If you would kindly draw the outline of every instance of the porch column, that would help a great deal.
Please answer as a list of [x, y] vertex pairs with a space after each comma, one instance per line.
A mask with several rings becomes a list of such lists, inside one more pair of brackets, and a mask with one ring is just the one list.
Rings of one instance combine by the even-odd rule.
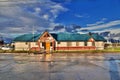
[[53, 40], [52, 45], [53, 50], [55, 50], [55, 40], [54, 42]]

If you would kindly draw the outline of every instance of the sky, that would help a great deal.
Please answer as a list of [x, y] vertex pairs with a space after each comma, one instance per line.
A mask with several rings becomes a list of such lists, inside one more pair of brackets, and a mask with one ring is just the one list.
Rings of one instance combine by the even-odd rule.
[[51, 32], [76, 32], [81, 33], [82, 31], [87, 32], [100, 32], [109, 31], [112, 33], [120, 33], [120, 0], [0, 0], [0, 35], [11, 37], [16, 36], [22, 34], [28, 33], [32, 33], [34, 30], [34, 33], [40, 33], [46, 30], [50, 31]]

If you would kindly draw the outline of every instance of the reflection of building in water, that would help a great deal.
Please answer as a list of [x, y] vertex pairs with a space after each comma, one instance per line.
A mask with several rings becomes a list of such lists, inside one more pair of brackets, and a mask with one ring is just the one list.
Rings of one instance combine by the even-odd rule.
[[104, 49], [104, 45], [106, 40], [101, 36], [97, 34], [86, 34], [70, 33], [50, 33], [47, 31], [43, 32], [45, 33], [40, 34], [36, 34], [32, 35], [33, 34], [27, 34], [20, 36], [16, 37], [14, 40], [15, 50], [30, 50], [35, 51], [33, 50], [38, 51], [46, 51], [48, 53], [51, 51], [62, 51], [60, 50], [65, 51], [72, 50], [76, 51], [74, 50], [99, 50]]
[[50, 54], [45, 54], [44, 56], [44, 60], [47, 61], [51, 61], [52, 59], [52, 54], [48, 53]]

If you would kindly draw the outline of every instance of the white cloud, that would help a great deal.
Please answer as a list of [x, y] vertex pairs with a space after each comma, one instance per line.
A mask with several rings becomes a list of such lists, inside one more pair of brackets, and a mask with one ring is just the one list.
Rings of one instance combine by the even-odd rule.
[[41, 8], [37, 7], [36, 9], [35, 7], [35, 13], [38, 14], [41, 12]]
[[74, 14], [75, 17], [80, 18], [88, 18], [91, 17], [87, 14]]
[[60, 11], [67, 11], [69, 9], [65, 8], [59, 4], [57, 4], [52, 6], [51, 7], [51, 11], [49, 11], [53, 13], [52, 14], [56, 16], [54, 16], [56, 19], [57, 15], [57, 13], [58, 15]]
[[[15, 26], [15, 27], [5, 27], [5, 29], [2, 30], [3, 32], [0, 33], [8, 34], [9, 37], [9, 34], [18, 34], [19, 33], [20, 34], [20, 33], [32, 33], [32, 28], [28, 26]], [[7, 33], [6, 30], [7, 30]], [[10, 33], [8, 34], [8, 33]], [[4, 32], [5, 32], [5, 33]]]
[[110, 29], [106, 29], [103, 31], [110, 31], [112, 33], [116, 33], [114, 34], [120, 33], [120, 28], [112, 28]]
[[84, 17], [83, 15], [75, 14], [75, 17], [81, 18]]
[[15, 27], [17, 28], [8, 28], [14, 31], [18, 31], [23, 29], [19, 27], [17, 27], [19, 28]]
[[107, 18], [102, 18], [101, 20], [96, 22], [96, 23], [91, 24], [87, 24], [88, 28], [90, 25], [90, 27], [99, 25], [104, 23], [105, 20], [107, 20]]
[[57, 11], [59, 10], [64, 11], [68, 10], [69, 9], [65, 8], [59, 4], [58, 4], [51, 6], [51, 8]]
[[63, 28], [58, 31], [59, 32], [66, 32], [66, 30], [67, 29]]
[[0, 0], [1, 1], [3, 2], [0, 2], [0, 17], [2, 17], [1, 21], [0, 22], [0, 28], [2, 33], [17, 33], [15, 34], [20, 33], [25, 33], [30, 32], [32, 31], [31, 27], [35, 26], [36, 31], [41, 31], [47, 29], [53, 30], [52, 29], [54, 28], [52, 27], [56, 25], [59, 24], [54, 22], [55, 18], [59, 15], [59, 13], [66, 11], [67, 11], [67, 8], [64, 7], [60, 4], [56, 4], [58, 3], [53, 2], [50, 0], [23, 0], [19, 1], [7, 0]]
[[107, 18], [102, 18], [102, 22], [103, 21], [107, 20]]
[[29, 24], [35, 21], [34, 20], [34, 19], [28, 17], [24, 17], [22, 16], [18, 18], [22, 21], [23, 21], [23, 24], [25, 21], [25, 24]]
[[46, 20], [50, 19], [49, 18], [49, 15], [45, 14], [44, 16], [43, 14], [43, 18]]
[[[82, 28], [85, 29], [92, 30], [96, 30], [101, 29], [108, 28], [118, 25], [120, 25], [120, 20], [114, 20], [116, 21], [111, 21], [107, 23], [102, 22], [98, 22], [94, 24], [90, 25], [89, 23], [89, 27], [87, 24], [88, 27], [86, 28]], [[101, 25], [101, 23], [102, 23], [102, 24]]]
[[104, 21], [99, 21], [93, 24], [88, 24], [86, 25], [91, 27], [92, 26], [96, 26], [104, 23]]

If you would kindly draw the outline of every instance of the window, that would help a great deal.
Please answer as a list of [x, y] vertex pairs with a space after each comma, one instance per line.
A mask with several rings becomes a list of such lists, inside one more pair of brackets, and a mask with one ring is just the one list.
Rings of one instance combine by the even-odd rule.
[[79, 46], [79, 42], [76, 42], [76, 46]]
[[92, 42], [92, 46], [95, 46], [95, 42]]
[[28, 45], [28, 42], [24, 43], [27, 45]]
[[85, 46], [87, 46], [87, 42], [83, 42], [85, 43]]
[[50, 46], [52, 46], [52, 42], [50, 42]]
[[67, 45], [68, 47], [72, 45], [71, 42], [67, 42]]
[[60, 42], [57, 43], [60, 44]]
[[42, 46], [44, 47], [45, 46], [45, 42], [42, 42]]
[[45, 50], [46, 48], [45, 44], [47, 43], [43, 42], [42, 42], [42, 48], [43, 46]]
[[35, 45], [38, 45], [38, 42], [36, 42]]
[[44, 37], [50, 37], [49, 34], [45, 34]]

